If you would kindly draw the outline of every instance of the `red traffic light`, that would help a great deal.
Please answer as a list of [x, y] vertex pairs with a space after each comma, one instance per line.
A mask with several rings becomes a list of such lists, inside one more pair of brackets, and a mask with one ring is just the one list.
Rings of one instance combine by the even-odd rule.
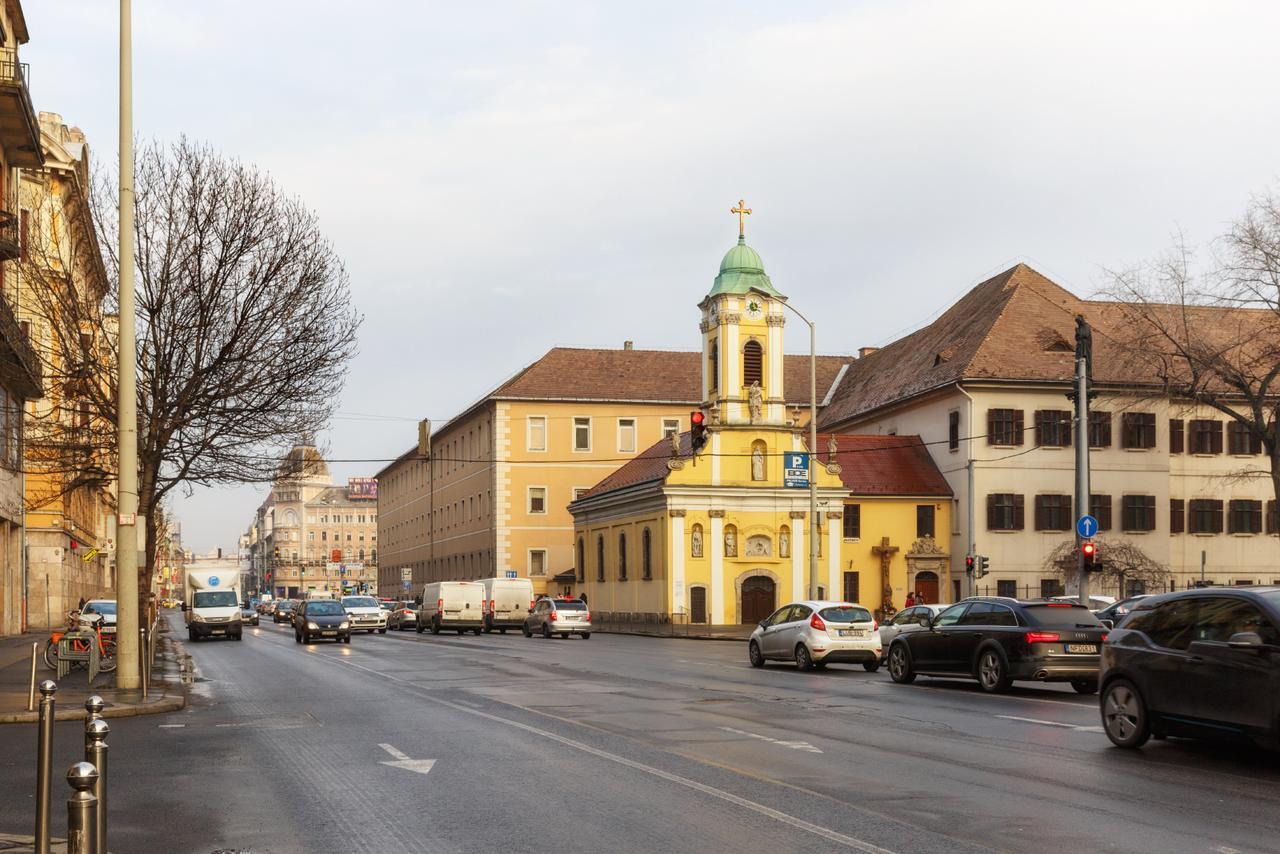
[[1086, 541], [1081, 545], [1082, 553], [1087, 560], [1094, 558], [1096, 554], [1096, 544], [1091, 541]]
[[706, 416], [704, 412], [700, 410], [695, 410], [690, 413], [691, 435], [691, 447], [695, 454], [703, 448], [708, 440], [707, 430], [705, 422]]
[[700, 426], [704, 424], [705, 420], [705, 414], [700, 411], [693, 411], [690, 416], [691, 424], [695, 426]]

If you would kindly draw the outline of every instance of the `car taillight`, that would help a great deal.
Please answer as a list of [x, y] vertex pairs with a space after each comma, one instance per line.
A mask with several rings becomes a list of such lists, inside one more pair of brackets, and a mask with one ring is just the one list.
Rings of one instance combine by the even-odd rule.
[[549, 613], [549, 620], [554, 622], [557, 618], [557, 614], [554, 610]]
[[871, 631], [877, 631], [878, 627], [878, 622], [873, 618], [872, 622]]
[[1026, 639], [1028, 643], [1035, 643], [1056, 642], [1060, 641], [1060, 634], [1056, 632], [1026, 632]]
[[495, 610], [495, 600], [490, 599], [489, 602], [489, 612], [494, 614]]
[[584, 612], [583, 615], [582, 619], [589, 622], [590, 620], [590, 616], [589, 612]]
[[826, 624], [816, 612], [811, 618], [809, 625], [813, 628], [819, 630], [826, 630]]
[[1104, 633], [1101, 637], [1100, 641], [1101, 643], [1105, 643], [1106, 642], [1108, 637], [1108, 633]]
[[535, 603], [534, 599], [530, 601], [529, 609], [531, 612], [534, 608], [536, 603]]
[[437, 610], [443, 610], [443, 599], [441, 598], [437, 600]]

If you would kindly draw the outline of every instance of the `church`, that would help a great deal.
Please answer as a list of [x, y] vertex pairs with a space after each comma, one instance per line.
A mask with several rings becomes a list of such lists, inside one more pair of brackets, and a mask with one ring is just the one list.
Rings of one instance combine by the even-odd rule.
[[[787, 297], [774, 287], [758, 253], [745, 243], [743, 216], [750, 212], [739, 204], [739, 241], [727, 251], [709, 292], [699, 303], [702, 362], [701, 405], [707, 435], [697, 448], [690, 431], [657, 442], [569, 504], [574, 521], [575, 560], [572, 581], [564, 591], [585, 595], [596, 618], [720, 625], [755, 623], [783, 604], [813, 596], [859, 602], [883, 616], [893, 614], [911, 592], [935, 603], [955, 596], [949, 554], [938, 544], [950, 542], [953, 493], [918, 436], [823, 435], [813, 453], [807, 445], [808, 408], [788, 408], [784, 385], [783, 348]], [[817, 480], [817, 516], [810, 517], [810, 493], [803, 472], [786, 471], [799, 454]], [[809, 543], [817, 542], [815, 562]]]

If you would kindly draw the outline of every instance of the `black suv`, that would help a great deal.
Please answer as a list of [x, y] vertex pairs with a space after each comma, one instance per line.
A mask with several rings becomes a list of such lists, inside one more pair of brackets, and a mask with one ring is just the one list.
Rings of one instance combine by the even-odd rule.
[[1107, 636], [1107, 630], [1089, 609], [1077, 603], [1020, 600], [1002, 597], [973, 597], [954, 605], [922, 624], [922, 630], [894, 638], [887, 655], [889, 673], [895, 682], [910, 683], [919, 675], [976, 679], [985, 692], [1002, 692], [1014, 681], [1070, 682], [1077, 692], [1088, 694], [1097, 690], [1100, 646]]
[[1153, 736], [1159, 739], [1167, 735], [1212, 736], [1251, 740], [1266, 747], [1280, 748], [1280, 586], [1196, 589], [1142, 599], [1109, 638], [1102, 653], [1100, 706], [1105, 733], [1116, 746], [1136, 749]]

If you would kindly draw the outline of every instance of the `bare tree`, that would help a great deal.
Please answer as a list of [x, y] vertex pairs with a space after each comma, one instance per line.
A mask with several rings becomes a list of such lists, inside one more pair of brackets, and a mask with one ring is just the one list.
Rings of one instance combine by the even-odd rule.
[[[296, 198], [283, 193], [267, 175], [202, 145], [183, 140], [171, 145], [152, 143], [139, 147], [136, 170], [139, 513], [145, 523], [148, 546], [140, 589], [147, 592], [154, 573], [159, 503], [177, 486], [271, 481], [279, 473], [282, 454], [301, 436], [313, 434], [327, 423], [343, 386], [361, 320], [351, 303], [347, 274], [332, 245], [321, 235], [316, 216]], [[84, 449], [81, 459], [68, 455], [67, 471], [77, 471], [84, 459], [103, 460], [107, 470], [114, 470], [116, 406], [116, 299], [119, 268], [115, 184], [104, 180], [96, 185], [91, 209], [68, 229], [77, 240], [91, 240], [101, 249], [107, 283], [104, 289], [70, 287], [63, 262], [51, 257], [30, 264], [44, 317], [57, 318], [44, 332], [53, 337], [54, 408], [72, 406], [87, 413], [80, 419], [49, 419], [46, 440], [53, 454], [68, 443]]]
[[[1131, 540], [1105, 537], [1097, 540], [1099, 569], [1090, 574], [1102, 590], [1116, 590], [1121, 597], [1126, 595], [1129, 582], [1139, 582], [1147, 591], [1166, 587], [1172, 575], [1169, 569], [1152, 558]], [[1066, 589], [1078, 588], [1078, 565], [1075, 540], [1066, 540], [1057, 546], [1045, 559], [1044, 568], [1063, 580]]]
[[1244, 214], [1215, 242], [1208, 262], [1198, 264], [1194, 251], [1182, 241], [1164, 258], [1135, 270], [1111, 272], [1108, 294], [1118, 302], [1119, 319], [1109, 328], [1117, 344], [1156, 382], [1156, 392], [1177, 401], [1213, 408], [1243, 428], [1252, 444], [1264, 451], [1269, 466], [1242, 475], [1264, 476], [1269, 472], [1275, 494], [1280, 501], [1280, 451], [1275, 426], [1280, 417], [1280, 202], [1273, 194], [1255, 197]]

